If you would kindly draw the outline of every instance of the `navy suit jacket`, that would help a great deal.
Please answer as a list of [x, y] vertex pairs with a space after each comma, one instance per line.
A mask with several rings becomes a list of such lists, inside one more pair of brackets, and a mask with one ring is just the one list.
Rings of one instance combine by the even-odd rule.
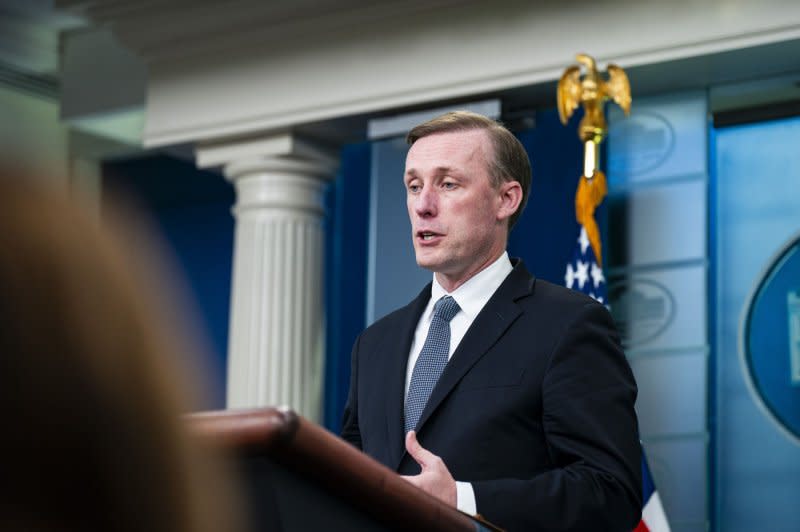
[[[442, 458], [456, 480], [472, 482], [479, 514], [499, 526], [509, 530], [632, 531], [641, 515], [641, 475], [637, 420], [634, 410], [637, 388], [610, 315], [604, 306], [580, 293], [533, 278], [519, 261], [473, 322], [436, 383], [416, 428], [421, 445]], [[400, 474], [419, 474], [420, 466], [405, 452], [403, 421], [406, 368], [414, 332], [430, 296], [430, 284], [412, 302], [369, 326], [356, 341], [352, 353], [351, 387], [343, 418], [342, 437]]]

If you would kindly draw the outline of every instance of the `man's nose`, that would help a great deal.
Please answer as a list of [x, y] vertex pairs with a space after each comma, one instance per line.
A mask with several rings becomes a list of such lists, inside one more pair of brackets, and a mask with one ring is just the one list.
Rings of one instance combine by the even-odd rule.
[[414, 203], [414, 209], [417, 215], [422, 216], [432, 216], [436, 214], [437, 210], [437, 199], [435, 191], [432, 187], [424, 187], [415, 198]]

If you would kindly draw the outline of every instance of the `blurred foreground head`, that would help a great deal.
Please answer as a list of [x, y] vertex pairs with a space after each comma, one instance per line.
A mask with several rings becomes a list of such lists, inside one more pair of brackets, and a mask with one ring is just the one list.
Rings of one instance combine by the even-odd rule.
[[185, 435], [179, 416], [192, 408], [186, 372], [176, 369], [178, 350], [183, 348], [162, 320], [163, 308], [152, 303], [141, 280], [135, 279], [118, 239], [111, 238], [98, 224], [64, 197], [23, 183], [31, 181], [17, 175], [0, 175], [0, 423], [0, 530], [129, 531], [165, 532], [234, 530], [230, 479], [207, 449], [201, 449]]

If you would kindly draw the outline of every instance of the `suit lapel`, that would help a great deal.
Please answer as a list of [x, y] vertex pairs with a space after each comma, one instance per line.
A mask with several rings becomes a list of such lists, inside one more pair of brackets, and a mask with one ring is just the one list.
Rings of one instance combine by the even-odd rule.
[[[429, 283], [422, 291], [417, 298], [404, 308], [401, 314], [399, 324], [399, 334], [395, 335], [390, 332], [385, 343], [387, 365], [386, 398], [386, 415], [389, 464], [398, 465], [405, 449], [404, 442], [404, 421], [405, 383], [409, 354], [412, 342], [419, 319], [430, 298], [431, 287]], [[391, 340], [397, 338], [401, 339], [390, 344]]]
[[500, 338], [521, 313], [520, 307], [514, 301], [531, 293], [533, 283], [533, 279], [519, 260], [507, 278], [500, 286], [475, 319], [448, 363], [434, 388], [417, 425], [417, 430], [421, 431], [428, 419], [461, 379], [473, 366]]

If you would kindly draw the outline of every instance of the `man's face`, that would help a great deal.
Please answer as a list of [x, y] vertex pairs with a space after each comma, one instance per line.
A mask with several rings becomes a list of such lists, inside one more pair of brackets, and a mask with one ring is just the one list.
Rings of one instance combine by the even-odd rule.
[[507, 219], [510, 215], [506, 189], [520, 185], [504, 183], [499, 189], [492, 186], [487, 163], [492, 157], [492, 145], [487, 133], [481, 130], [436, 133], [419, 139], [411, 147], [407, 155], [404, 179], [407, 193], [407, 207], [411, 223], [413, 243], [418, 264], [437, 273], [437, 280], [450, 292], [493, 262], [505, 249], [507, 234]]

